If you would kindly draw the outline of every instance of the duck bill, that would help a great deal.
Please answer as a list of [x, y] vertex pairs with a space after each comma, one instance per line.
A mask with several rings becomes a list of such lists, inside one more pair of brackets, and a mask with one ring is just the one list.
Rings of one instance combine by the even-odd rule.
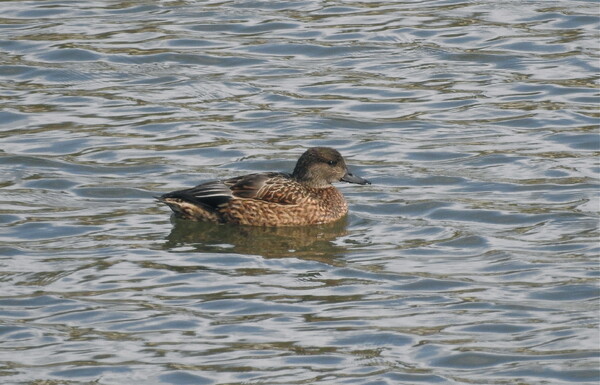
[[367, 180], [360, 177], [354, 175], [348, 172], [346, 172], [346, 174], [339, 180], [341, 181], [363, 185], [367, 184], [371, 184], [371, 182]]

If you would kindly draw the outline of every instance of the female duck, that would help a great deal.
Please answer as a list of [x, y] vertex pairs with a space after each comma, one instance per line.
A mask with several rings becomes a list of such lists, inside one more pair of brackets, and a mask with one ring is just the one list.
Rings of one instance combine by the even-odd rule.
[[251, 174], [224, 180], [208, 182], [189, 189], [179, 190], [162, 195], [158, 199], [169, 206], [177, 215], [187, 219], [220, 223], [232, 223], [257, 226], [294, 226], [329, 223], [342, 218], [349, 209], [343, 196], [331, 183], [341, 181], [363, 185], [371, 183], [348, 172], [344, 159], [336, 149], [324, 147], [315, 147], [307, 150], [299, 159], [292, 174], [273, 172]]

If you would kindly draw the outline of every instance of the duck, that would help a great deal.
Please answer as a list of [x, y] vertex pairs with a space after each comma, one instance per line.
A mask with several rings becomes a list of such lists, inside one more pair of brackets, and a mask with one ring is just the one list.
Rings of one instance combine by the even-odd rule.
[[177, 217], [197, 221], [255, 226], [304, 226], [330, 223], [339, 220], [348, 214], [348, 205], [343, 195], [332, 183], [343, 182], [366, 185], [372, 182], [349, 172], [343, 157], [337, 150], [329, 147], [313, 147], [306, 150], [299, 158], [292, 173], [278, 172], [270, 172], [254, 173], [222, 180], [206, 182], [191, 188], [169, 192], [157, 197], [158, 201], [167, 205]]

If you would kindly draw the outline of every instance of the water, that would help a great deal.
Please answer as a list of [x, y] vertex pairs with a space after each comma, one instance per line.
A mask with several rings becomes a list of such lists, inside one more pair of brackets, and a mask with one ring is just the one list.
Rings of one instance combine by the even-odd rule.
[[[135, 1], [9, 1], [0, 3], [0, 383], [13, 384], [595, 384], [599, 382], [598, 283], [598, 103], [598, 4], [593, 1], [445, 1], [390, 2], [298, 1]], [[333, 225], [288, 229], [260, 229], [192, 223], [169, 218], [169, 210], [153, 201], [153, 195], [210, 180], [259, 171], [289, 171], [305, 148], [317, 145], [339, 148], [354, 172], [374, 182], [371, 186], [340, 185], [350, 204], [350, 216]]]

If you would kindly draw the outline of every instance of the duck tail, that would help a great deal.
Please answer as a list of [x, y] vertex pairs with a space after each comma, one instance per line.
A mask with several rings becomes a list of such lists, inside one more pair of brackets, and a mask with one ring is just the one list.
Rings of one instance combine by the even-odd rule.
[[217, 211], [215, 211], [213, 207], [196, 202], [193, 203], [181, 198], [173, 196], [169, 193], [161, 196], [154, 196], [158, 201], [167, 205], [172, 210], [175, 215], [192, 220], [214, 222], [221, 222], [220, 216]]

